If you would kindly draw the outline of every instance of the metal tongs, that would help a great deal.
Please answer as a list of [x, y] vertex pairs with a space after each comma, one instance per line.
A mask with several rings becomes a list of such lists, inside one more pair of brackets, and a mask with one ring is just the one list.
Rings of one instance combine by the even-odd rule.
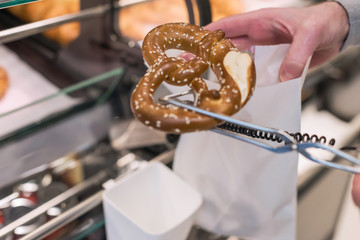
[[[159, 99], [160, 102], [170, 104], [196, 112], [237, 126], [274, 135], [281, 139], [286, 144], [277, 146], [272, 145], [258, 139], [249, 137], [232, 131], [223, 129], [219, 127], [215, 127], [209, 130], [248, 143], [275, 153], [284, 153], [296, 151], [308, 159], [324, 166], [337, 169], [351, 173], [360, 173], [360, 164], [360, 160], [342, 151], [321, 143], [319, 142], [297, 142], [288, 132], [278, 129], [265, 127], [239, 120], [230, 117], [225, 115], [215, 113], [199, 108], [195, 106], [198, 98], [197, 94], [191, 90], [183, 92], [168, 95]], [[313, 156], [309, 152], [310, 149], [321, 149], [326, 151], [357, 166], [345, 165], [317, 158]], [[177, 98], [183, 96], [193, 94], [194, 98], [194, 104], [191, 105], [186, 102], [180, 100]]]

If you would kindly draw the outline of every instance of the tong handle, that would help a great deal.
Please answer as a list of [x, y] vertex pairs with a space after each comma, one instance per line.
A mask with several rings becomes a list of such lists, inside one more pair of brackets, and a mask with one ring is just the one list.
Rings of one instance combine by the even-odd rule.
[[360, 166], [360, 160], [346, 153], [320, 143], [308, 142], [298, 143], [292, 138], [290, 134], [282, 130], [278, 129], [265, 127], [235, 119], [225, 115], [215, 113], [193, 106], [183, 103], [179, 100], [172, 98], [177, 95], [172, 95], [161, 98], [161, 100], [174, 105], [180, 107], [226, 122], [243, 127], [259, 131], [270, 133], [275, 135], [282, 139], [285, 143], [285, 145], [275, 147], [270, 145], [248, 137], [242, 136], [233, 132], [216, 127], [210, 130], [211, 131], [225, 135], [251, 144], [275, 153], [284, 153], [294, 151], [296, 151], [308, 159], [324, 166], [337, 169], [351, 173], [360, 173], [359, 168], [356, 167], [343, 165], [336, 163], [315, 158], [307, 151], [312, 148], [322, 149], [331, 153], [353, 164]]
[[318, 143], [306, 142], [302, 143], [288, 144], [281, 146], [277, 147], [273, 147], [269, 145], [253, 139], [235, 133], [229, 132], [225, 130], [217, 128], [213, 128], [211, 131], [230, 137], [234, 138], [241, 141], [249, 143], [256, 146], [278, 154], [283, 153], [291, 152], [292, 151], [296, 151], [303, 156], [308, 159], [312, 161], [327, 167], [336, 169], [344, 171], [355, 174], [360, 173], [359, 167], [356, 167], [343, 165], [329, 161], [318, 159], [312, 156], [308, 151], [309, 149], [314, 148], [322, 149], [332, 153], [339, 157], [348, 161], [356, 165], [360, 166], [360, 160], [349, 155], [341, 151], [325, 145]]
[[215, 113], [193, 106], [183, 103], [181, 101], [170, 98], [175, 95], [171, 95], [163, 98], [161, 100], [174, 105], [180, 107], [211, 117], [220, 120], [251, 129], [258, 131], [262, 131], [271, 133], [278, 136], [283, 139], [284, 143], [295, 143], [294, 139], [287, 133], [284, 131], [278, 129], [265, 127], [257, 125], [247, 122], [238, 120], [225, 115]]

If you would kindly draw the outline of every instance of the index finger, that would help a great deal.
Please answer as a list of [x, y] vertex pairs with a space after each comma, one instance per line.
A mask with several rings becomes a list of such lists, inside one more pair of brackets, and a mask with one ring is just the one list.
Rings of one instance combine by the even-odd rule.
[[226, 37], [231, 38], [239, 37], [240, 36], [245, 35], [249, 32], [249, 28], [252, 23], [261, 16], [259, 15], [259, 11], [255, 11], [253, 12], [245, 13], [229, 16], [213, 22], [204, 27], [208, 29], [209, 30], [214, 31], [219, 29], [223, 30], [226, 34]]

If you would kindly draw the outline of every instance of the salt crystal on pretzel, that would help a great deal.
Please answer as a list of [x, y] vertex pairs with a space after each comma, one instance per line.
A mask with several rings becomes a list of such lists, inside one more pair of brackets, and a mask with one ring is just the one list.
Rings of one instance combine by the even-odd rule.
[[[171, 85], [180, 86], [187, 85], [197, 92], [199, 96], [196, 106], [205, 110], [230, 116], [236, 113], [244, 106], [251, 96], [255, 85], [255, 65], [249, 54], [238, 51], [230, 41], [226, 39], [223, 31], [219, 30], [212, 32], [204, 28], [195, 25], [184, 23], [168, 23], [155, 28], [147, 34], [143, 42], [142, 52], [145, 60], [150, 66], [147, 72], [137, 85], [131, 97], [131, 107], [135, 117], [149, 127], [172, 133], [180, 133], [207, 130], [219, 124], [218, 120], [185, 109], [154, 103], [153, 94], [163, 81]], [[200, 76], [210, 67], [217, 77], [220, 86], [219, 90], [209, 89], [204, 81]], [[195, 54], [195, 58], [188, 61], [178, 57], [168, 57], [165, 52], [169, 49], [179, 49]]]

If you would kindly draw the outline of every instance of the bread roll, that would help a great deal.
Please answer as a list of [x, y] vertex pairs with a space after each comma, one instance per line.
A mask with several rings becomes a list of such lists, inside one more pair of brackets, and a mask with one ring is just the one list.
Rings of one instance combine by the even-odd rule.
[[4, 96], [7, 90], [9, 83], [8, 79], [8, 75], [6, 71], [1, 66], [0, 69], [0, 99]]
[[[161, 24], [172, 22], [188, 22], [188, 13], [185, 2], [184, 0], [157, 0], [150, 2], [136, 5], [129, 8], [122, 9], [120, 13], [119, 22], [120, 30], [128, 37], [138, 40], [142, 40], [151, 29]], [[243, 5], [241, 0], [210, 0], [212, 15], [214, 21], [224, 17], [243, 12]], [[197, 10], [195, 9], [193, 14], [197, 14]]]
[[215, 21], [221, 18], [240, 13], [244, 11], [244, 7], [242, 1], [240, 0], [210, 0], [211, 5], [212, 17], [212, 21]]
[[[151, 29], [161, 24], [171, 22], [188, 22], [188, 12], [184, 0], [157, 0], [149, 2], [135, 5], [122, 9], [119, 16], [119, 23], [120, 31], [127, 37], [137, 40], [142, 40]], [[25, 22], [33, 22], [42, 20], [71, 13], [78, 12], [80, 8], [80, 0], [43, 0], [37, 2], [21, 5], [15, 7], [9, 8], [10, 12]], [[79, 36], [80, 28], [80, 22], [73, 22], [55, 28], [44, 33], [45, 36], [59, 43], [60, 45], [65, 46], [74, 40]], [[210, 0], [212, 12], [213, 20], [216, 20], [231, 15], [239, 13], [243, 11], [243, 5], [241, 0]], [[195, 14], [198, 12], [195, 9]]]
[[[11, 13], [20, 19], [26, 22], [34, 22], [67, 14], [71, 13], [78, 12], [80, 8], [80, 0], [44, 0], [36, 2], [17, 6], [8, 9]], [[71, 22], [52, 29], [43, 33], [45, 36], [59, 43], [60, 45], [65, 46], [74, 40], [79, 36], [80, 28], [80, 23], [76, 22]]]
[[161, 24], [169, 22], [184, 22], [188, 21], [188, 14], [186, 9], [185, 0], [158, 0], [150, 2], [136, 5], [131, 7], [122, 9], [119, 16], [119, 26], [122, 33], [128, 37], [134, 39], [139, 40], [143, 39], [148, 32], [153, 28]]

